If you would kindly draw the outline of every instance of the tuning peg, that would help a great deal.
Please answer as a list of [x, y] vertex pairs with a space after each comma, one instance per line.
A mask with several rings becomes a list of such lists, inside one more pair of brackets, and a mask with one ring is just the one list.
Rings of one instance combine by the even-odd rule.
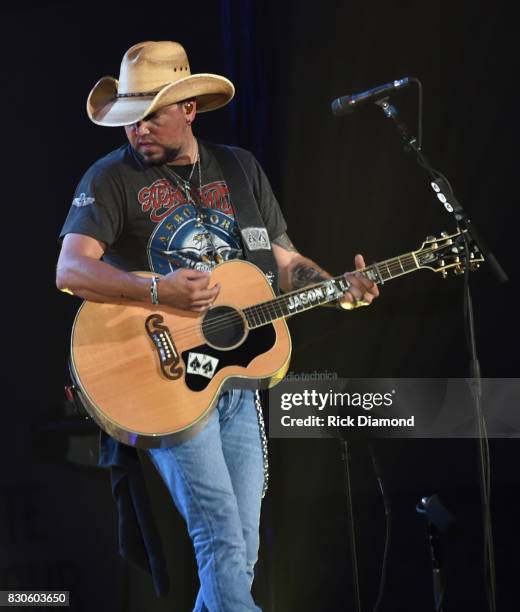
[[442, 278], [445, 279], [447, 278], [448, 274], [446, 270], [442, 270]]
[[427, 236], [425, 240], [425, 241], [429, 242], [434, 241], [436, 240], [435, 236]]
[[441, 233], [441, 237], [445, 238], [448, 237], [448, 232], [444, 231], [442, 232]]

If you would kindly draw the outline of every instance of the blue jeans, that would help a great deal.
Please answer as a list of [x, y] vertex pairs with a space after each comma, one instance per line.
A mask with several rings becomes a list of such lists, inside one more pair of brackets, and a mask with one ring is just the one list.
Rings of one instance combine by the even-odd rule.
[[196, 555], [200, 584], [194, 612], [236, 612], [259, 611], [251, 595], [254, 566], [258, 556], [260, 511], [263, 482], [263, 462], [260, 433], [253, 391], [234, 389], [221, 394], [217, 405], [204, 428], [191, 439], [170, 448], [150, 449], [148, 453], [167, 486], [178, 509], [186, 522]]

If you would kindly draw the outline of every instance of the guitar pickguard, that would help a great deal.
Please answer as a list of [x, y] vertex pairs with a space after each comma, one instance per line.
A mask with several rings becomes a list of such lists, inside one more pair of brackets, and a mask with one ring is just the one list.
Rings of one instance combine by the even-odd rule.
[[200, 345], [182, 353], [182, 358], [186, 366], [185, 383], [191, 391], [201, 391], [205, 389], [218, 371], [227, 366], [240, 366], [247, 367], [255, 357], [269, 350], [274, 346], [276, 339], [276, 333], [273, 325], [269, 324], [250, 330], [244, 342], [237, 347], [229, 350], [219, 350], [206, 344]]

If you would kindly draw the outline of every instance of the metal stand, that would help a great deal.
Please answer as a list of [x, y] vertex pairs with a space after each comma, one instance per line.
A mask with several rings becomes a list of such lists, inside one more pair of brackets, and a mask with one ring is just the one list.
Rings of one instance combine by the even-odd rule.
[[[490, 491], [489, 452], [485, 422], [482, 410], [482, 398], [480, 369], [477, 353], [473, 311], [469, 283], [469, 269], [466, 265], [464, 289], [465, 320], [470, 356], [469, 368], [471, 379], [471, 385], [478, 428], [479, 467], [485, 549], [484, 556], [488, 602], [491, 612], [496, 611], [496, 587], [490, 505], [489, 500]], [[396, 109], [389, 101], [389, 97], [376, 100], [375, 104], [381, 108], [386, 118], [393, 121], [404, 143], [404, 150], [408, 152], [413, 151], [420, 166], [426, 170], [432, 179], [431, 186], [447, 211], [453, 214], [458, 228], [466, 231], [464, 235], [466, 243], [466, 256], [469, 263], [469, 245], [472, 240], [479, 249], [499, 282], [506, 282], [508, 278], [501, 266], [484, 241], [455, 197], [448, 179], [433, 168], [421, 150], [421, 145], [411, 133], [405, 123], [399, 117]], [[411, 79], [420, 85], [418, 79]]]
[[432, 566], [433, 591], [434, 595], [434, 608], [435, 612], [444, 612], [445, 578], [439, 550], [439, 533], [435, 526], [428, 520], [427, 526]]
[[446, 590], [446, 583], [440, 549], [440, 533], [446, 534], [449, 528], [454, 521], [454, 517], [443, 507], [437, 495], [427, 497], [423, 497], [416, 506], [416, 511], [427, 516], [427, 531], [432, 567], [432, 580], [433, 586], [434, 608], [434, 612], [444, 612], [444, 602]]
[[350, 454], [347, 440], [343, 438], [340, 442], [342, 446], [342, 457], [345, 467], [346, 483], [347, 503], [348, 521], [350, 545], [351, 553], [352, 571], [356, 612], [361, 612], [361, 606], [357, 554], [354, 519], [353, 508], [353, 503], [350, 474]]

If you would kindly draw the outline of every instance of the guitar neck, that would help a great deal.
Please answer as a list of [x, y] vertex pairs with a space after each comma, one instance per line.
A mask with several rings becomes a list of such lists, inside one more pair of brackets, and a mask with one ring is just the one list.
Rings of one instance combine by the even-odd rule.
[[[249, 328], [256, 328], [267, 324], [275, 320], [288, 317], [334, 301], [342, 298], [351, 286], [344, 276], [340, 275], [310, 286], [284, 294], [272, 300], [254, 305], [243, 309]], [[414, 251], [403, 255], [373, 264], [357, 271], [376, 284], [383, 284], [390, 280], [417, 270], [421, 267], [418, 262]]]

